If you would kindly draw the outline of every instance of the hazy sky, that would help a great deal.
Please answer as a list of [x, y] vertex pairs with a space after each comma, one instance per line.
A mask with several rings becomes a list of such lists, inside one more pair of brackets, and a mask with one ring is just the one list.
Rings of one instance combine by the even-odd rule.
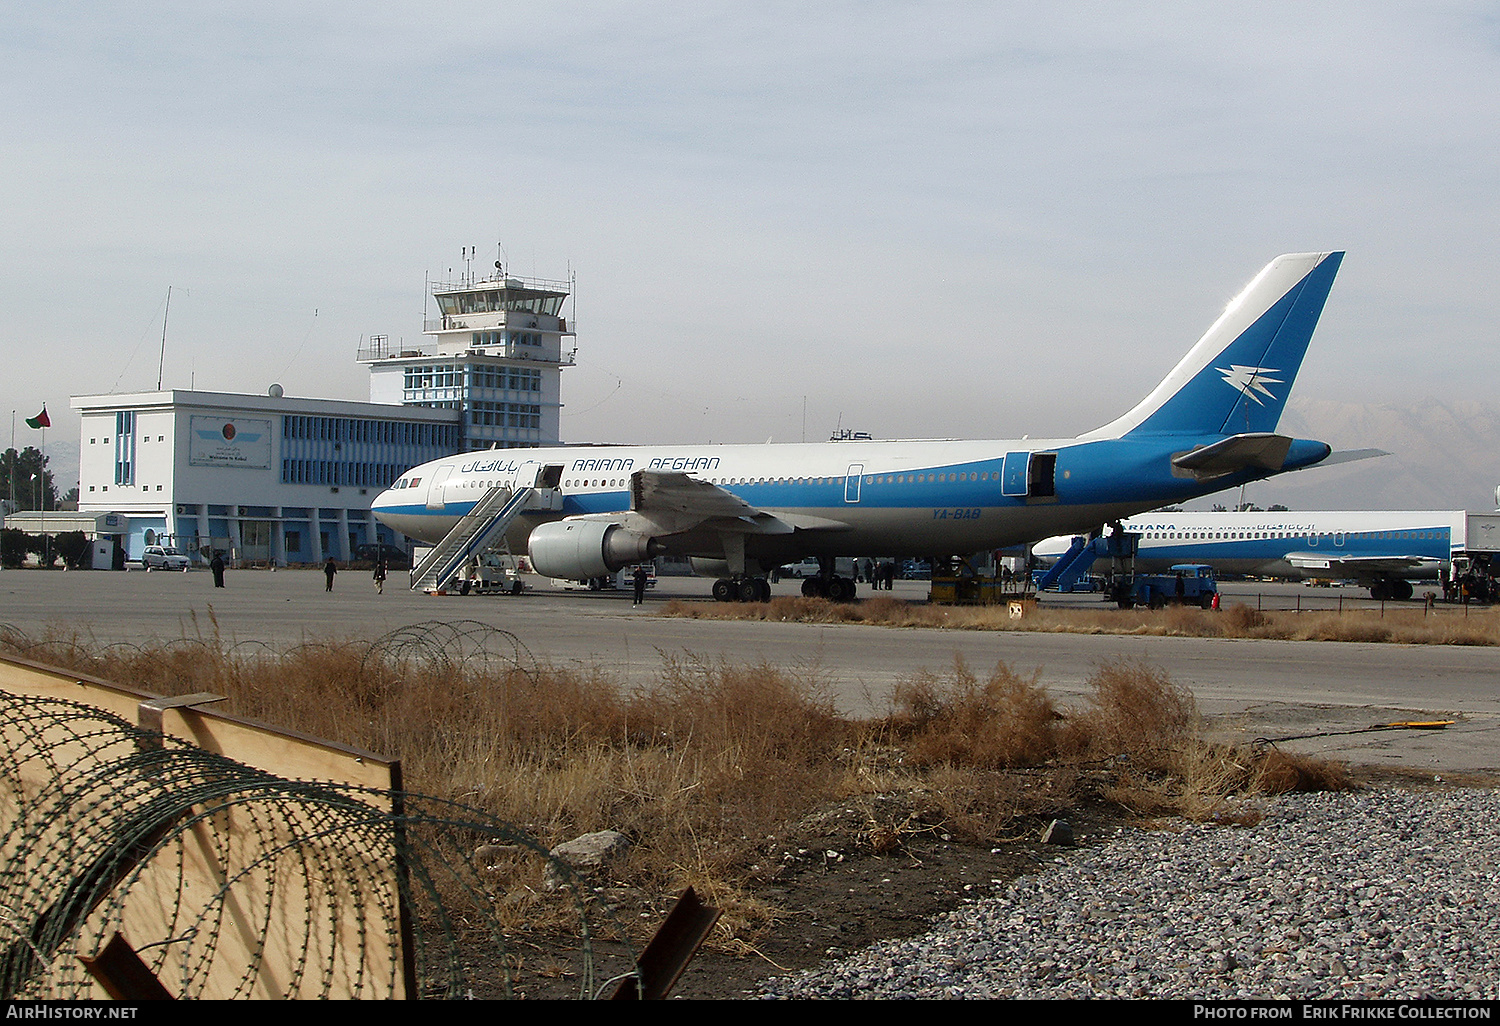
[[462, 270], [464, 246], [523, 275], [577, 279], [578, 366], [564, 373], [563, 437], [569, 441], [762, 441], [824, 438], [839, 423], [883, 437], [1075, 435], [1116, 416], [1152, 387], [1265, 261], [1283, 251], [1349, 251], [1294, 395], [1348, 400], [1495, 395], [1500, 376], [1497, 240], [1500, 236], [1500, 3], [1199, 4], [503, 2], [9, 3], [0, 13], [3, 405], [23, 419], [48, 404], [59, 445], [77, 436], [69, 395], [155, 388], [167, 287], [172, 289], [163, 384], [259, 393], [276, 380], [292, 395], [367, 399], [368, 372], [353, 360], [361, 338], [421, 334], [425, 280]]

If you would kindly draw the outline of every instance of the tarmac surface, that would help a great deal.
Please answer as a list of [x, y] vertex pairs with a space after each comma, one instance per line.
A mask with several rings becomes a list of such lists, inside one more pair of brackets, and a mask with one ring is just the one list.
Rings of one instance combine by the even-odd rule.
[[[214, 589], [209, 572], [0, 572], [0, 625], [34, 638], [51, 629], [106, 642], [154, 642], [219, 633], [224, 639], [288, 646], [310, 639], [373, 639], [393, 630], [430, 621], [483, 623], [512, 632], [538, 661], [597, 668], [630, 685], [653, 681], [667, 657], [768, 663], [816, 678], [848, 715], [880, 715], [896, 682], [921, 670], [942, 671], [960, 657], [981, 676], [1002, 661], [1024, 675], [1039, 670], [1041, 684], [1060, 701], [1086, 693], [1086, 680], [1100, 664], [1116, 658], [1139, 659], [1163, 668], [1233, 740], [1272, 738], [1289, 750], [1338, 758], [1356, 764], [1437, 775], [1500, 770], [1500, 648], [883, 628], [870, 626], [698, 620], [656, 615], [671, 597], [710, 602], [708, 580], [663, 577], [638, 608], [627, 592], [566, 591], [539, 577], [522, 596], [432, 596], [410, 592], [398, 572], [377, 595], [369, 571], [344, 570], [328, 594], [321, 570], [230, 570], [224, 589]], [[1266, 608], [1363, 606], [1362, 593], [1270, 584], [1227, 584], [1224, 594]], [[1443, 730], [1370, 730], [1376, 723], [1456, 719]], [[928, 584], [897, 581], [893, 597], [923, 602]], [[1046, 597], [1047, 603], [1100, 605], [1097, 596]], [[782, 581], [772, 594], [799, 594], [798, 581]]]

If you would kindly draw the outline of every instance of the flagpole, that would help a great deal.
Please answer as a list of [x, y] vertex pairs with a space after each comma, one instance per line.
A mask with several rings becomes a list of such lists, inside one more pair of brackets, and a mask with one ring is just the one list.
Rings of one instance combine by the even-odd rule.
[[[15, 499], [16, 483], [16, 466], [19, 453], [15, 450], [16, 427], [16, 410], [12, 409], [12, 440], [10, 466], [10, 475], [9, 498], [12, 505], [18, 507]], [[4, 562], [0, 559], [0, 569], [4, 569]]]
[[[38, 480], [44, 489], [46, 485], [45, 475], [46, 471], [45, 432], [50, 425], [50, 420], [44, 403], [41, 411], [36, 418], [27, 418], [28, 427], [42, 430], [42, 444], [38, 474], [32, 476]], [[48, 534], [45, 514], [46, 510], [46, 494], [43, 490], [38, 499], [38, 511], [41, 515], [44, 543], [44, 566], [50, 566], [50, 539]], [[12, 478], [12, 490], [14, 493], [14, 472]], [[13, 440], [14, 436], [14, 410], [13, 412]]]
[[[41, 460], [40, 465], [42, 490], [41, 495], [41, 519], [43, 531], [44, 549], [44, 569], [51, 569], [50, 544], [45, 513], [47, 493], [46, 474], [46, 452], [45, 443], [47, 423], [45, 419], [42, 428]], [[43, 412], [45, 415], [46, 407], [44, 402]]]
[[161, 391], [163, 374], [165, 345], [167, 334], [167, 321], [170, 309], [171, 286], [169, 286], [167, 294], [165, 311], [164, 313], [157, 386], [157, 392]]

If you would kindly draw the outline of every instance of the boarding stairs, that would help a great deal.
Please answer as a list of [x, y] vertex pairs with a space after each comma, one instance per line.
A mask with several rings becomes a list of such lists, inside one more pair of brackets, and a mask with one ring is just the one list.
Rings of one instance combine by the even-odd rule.
[[468, 559], [488, 548], [498, 535], [502, 536], [518, 514], [529, 506], [538, 489], [528, 486], [513, 490], [506, 485], [496, 485], [450, 530], [411, 573], [411, 588], [416, 591], [441, 592]]
[[1052, 589], [1062, 592], [1071, 592], [1087, 573], [1100, 553], [1096, 543], [1081, 536], [1074, 536], [1067, 552], [1058, 559], [1048, 571], [1036, 580], [1037, 591]]

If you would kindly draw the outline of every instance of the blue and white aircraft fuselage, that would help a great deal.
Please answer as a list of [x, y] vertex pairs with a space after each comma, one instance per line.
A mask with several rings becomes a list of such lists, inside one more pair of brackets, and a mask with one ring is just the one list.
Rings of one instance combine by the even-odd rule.
[[[1331, 511], [1195, 512], [1173, 511], [1136, 515], [1120, 523], [1124, 530], [1139, 535], [1135, 569], [1142, 571], [1160, 571], [1181, 563], [1207, 563], [1222, 573], [1302, 579], [1351, 579], [1370, 589], [1373, 598], [1411, 598], [1410, 581], [1437, 580], [1456, 550], [1464, 548], [1467, 514], [1463, 511]], [[1061, 556], [1070, 546], [1071, 538], [1058, 535], [1033, 546], [1033, 555], [1044, 561]]]
[[506, 536], [513, 551], [528, 551], [538, 574], [581, 579], [662, 553], [695, 557], [736, 588], [780, 564], [803, 557], [916, 556], [970, 553], [1095, 528], [1103, 523], [1317, 463], [1331, 452], [1325, 443], [1276, 435], [1275, 428], [1342, 256], [1339, 252], [1282, 256], [1263, 269], [1154, 391], [1122, 418], [1076, 438], [975, 441], [844, 441], [802, 444], [572, 447], [469, 452], [412, 468], [372, 503], [377, 519], [405, 535], [435, 544], [493, 488], [535, 487], [543, 498], [513, 520]]

